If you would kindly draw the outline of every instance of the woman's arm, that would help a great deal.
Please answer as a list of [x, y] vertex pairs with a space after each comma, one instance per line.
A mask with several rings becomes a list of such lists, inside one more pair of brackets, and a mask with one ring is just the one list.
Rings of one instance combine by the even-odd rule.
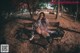
[[49, 21], [46, 17], [46, 24], [49, 25]]

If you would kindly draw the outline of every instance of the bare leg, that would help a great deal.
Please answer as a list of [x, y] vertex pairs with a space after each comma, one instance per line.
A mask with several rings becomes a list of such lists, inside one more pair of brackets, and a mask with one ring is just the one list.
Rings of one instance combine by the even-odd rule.
[[52, 42], [52, 38], [51, 38], [49, 33], [45, 31], [43, 31], [42, 34], [47, 40], [49, 44], [50, 43]]

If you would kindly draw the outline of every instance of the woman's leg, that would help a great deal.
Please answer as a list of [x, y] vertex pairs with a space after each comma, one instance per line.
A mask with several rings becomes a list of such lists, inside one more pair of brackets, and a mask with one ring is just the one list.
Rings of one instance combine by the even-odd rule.
[[42, 31], [42, 35], [45, 37], [49, 44], [50, 43], [52, 42], [52, 38], [51, 38], [49, 33], [46, 31]]

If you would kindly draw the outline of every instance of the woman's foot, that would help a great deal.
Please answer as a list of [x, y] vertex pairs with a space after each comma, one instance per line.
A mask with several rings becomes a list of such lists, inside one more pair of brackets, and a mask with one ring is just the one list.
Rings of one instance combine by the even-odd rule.
[[30, 41], [33, 40], [34, 36], [33, 34], [32, 37], [29, 39]]
[[52, 42], [52, 38], [49, 36], [46, 37], [46, 38], [49, 44], [50, 43]]

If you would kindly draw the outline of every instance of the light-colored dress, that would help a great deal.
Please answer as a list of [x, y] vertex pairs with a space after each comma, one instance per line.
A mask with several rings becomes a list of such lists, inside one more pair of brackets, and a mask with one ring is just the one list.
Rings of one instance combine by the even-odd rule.
[[41, 31], [42, 32], [46, 31], [47, 33], [48, 31], [48, 26], [47, 28], [48, 22], [48, 20], [46, 19], [44, 20], [38, 20], [37, 24]]

